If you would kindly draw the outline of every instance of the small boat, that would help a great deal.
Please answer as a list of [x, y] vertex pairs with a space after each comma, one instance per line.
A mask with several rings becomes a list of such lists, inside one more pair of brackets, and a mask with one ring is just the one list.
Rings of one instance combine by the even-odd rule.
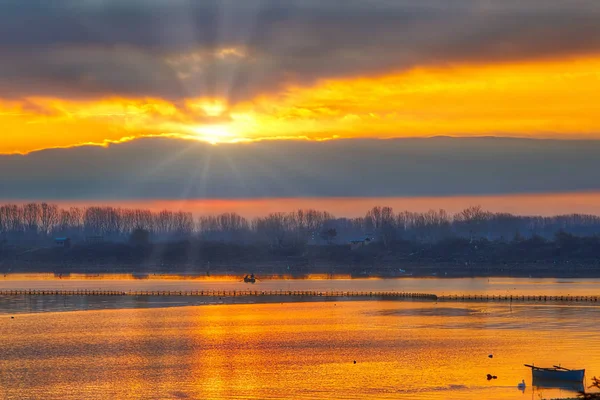
[[244, 278], [244, 282], [247, 283], [254, 283], [256, 282], [256, 278], [255, 278], [254, 274], [249, 275], [251, 276], [247, 275]]
[[532, 386], [541, 389], [561, 389], [572, 392], [582, 392], [585, 390], [583, 382], [579, 381], [553, 380], [533, 378], [532, 382]]
[[585, 369], [575, 370], [568, 369], [560, 366], [556, 366], [556, 365], [551, 368], [535, 367], [537, 366], [525, 364], [525, 366], [531, 368], [532, 374], [533, 379], [538, 380], [558, 380], [563, 381], [582, 382], [584, 378], [585, 374]]

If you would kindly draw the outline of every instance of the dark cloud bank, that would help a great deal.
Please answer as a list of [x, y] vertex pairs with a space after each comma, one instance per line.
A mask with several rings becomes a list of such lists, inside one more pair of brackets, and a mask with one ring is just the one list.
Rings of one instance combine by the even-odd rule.
[[46, 150], [29, 154], [0, 156], [0, 199], [51, 199], [238, 198], [332, 196], [435, 196], [467, 194], [495, 194], [533, 192], [556, 192], [600, 189], [600, 141], [565, 141], [494, 138], [441, 138], [426, 139], [362, 140], [344, 140], [325, 142], [279, 141], [214, 146], [199, 142], [169, 139], [143, 139], [106, 148], [92, 147]]
[[[416, 65], [441, 64], [464, 61], [497, 61], [598, 52], [600, 48], [600, 2], [593, 0], [568, 1], [564, 0], [289, 0], [116, 0], [94, 1], [70, 0], [0, 0], [0, 94], [11, 97], [42, 94], [73, 96], [119, 95], [138, 96], [158, 96], [173, 99], [202, 96], [226, 96], [235, 101], [263, 91], [276, 89], [284, 82], [310, 83], [319, 78], [354, 75], [410, 68]], [[247, 48], [247, 57], [213, 55], [219, 49], [232, 46]], [[192, 60], [177, 58], [192, 51], [200, 56]]]

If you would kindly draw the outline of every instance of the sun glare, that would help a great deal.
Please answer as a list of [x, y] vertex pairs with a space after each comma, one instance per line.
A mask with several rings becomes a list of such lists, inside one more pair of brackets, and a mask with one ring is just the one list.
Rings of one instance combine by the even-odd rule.
[[214, 144], [235, 140], [235, 138], [227, 126], [223, 125], [206, 125], [194, 129], [198, 138], [198, 139]]

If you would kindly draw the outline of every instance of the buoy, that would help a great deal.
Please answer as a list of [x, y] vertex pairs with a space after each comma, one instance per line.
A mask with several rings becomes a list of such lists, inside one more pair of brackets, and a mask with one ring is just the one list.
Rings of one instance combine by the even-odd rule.
[[14, 319], [14, 316], [11, 316], [11, 319]]
[[353, 363], [356, 364], [357, 363], [355, 359]]
[[489, 354], [488, 356], [489, 358], [493, 358], [493, 354]]

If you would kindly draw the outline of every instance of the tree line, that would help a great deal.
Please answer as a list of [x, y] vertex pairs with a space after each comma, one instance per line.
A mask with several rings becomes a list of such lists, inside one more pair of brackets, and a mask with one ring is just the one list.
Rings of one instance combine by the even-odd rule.
[[70, 237], [75, 241], [97, 236], [109, 241], [128, 241], [136, 231], [146, 232], [152, 241], [195, 239], [212, 242], [251, 243], [264, 243], [274, 247], [314, 244], [343, 244], [368, 237], [385, 245], [398, 241], [433, 243], [452, 238], [480, 239], [510, 241], [539, 237], [545, 239], [554, 238], [557, 233], [561, 232], [579, 236], [594, 236], [600, 234], [600, 217], [595, 215], [573, 214], [548, 217], [538, 216], [521, 216], [505, 213], [494, 213], [473, 205], [453, 215], [442, 209], [423, 212], [395, 211], [390, 207], [374, 207], [366, 212], [364, 216], [355, 218], [337, 217], [327, 212], [311, 209], [302, 209], [291, 212], [270, 213], [264, 216], [248, 219], [235, 213], [195, 217], [189, 212], [164, 210], [157, 213], [146, 209], [134, 209], [100, 206], [63, 208], [49, 203], [25, 203], [0, 205], [0, 240], [6, 242], [39, 242], [57, 237]]

